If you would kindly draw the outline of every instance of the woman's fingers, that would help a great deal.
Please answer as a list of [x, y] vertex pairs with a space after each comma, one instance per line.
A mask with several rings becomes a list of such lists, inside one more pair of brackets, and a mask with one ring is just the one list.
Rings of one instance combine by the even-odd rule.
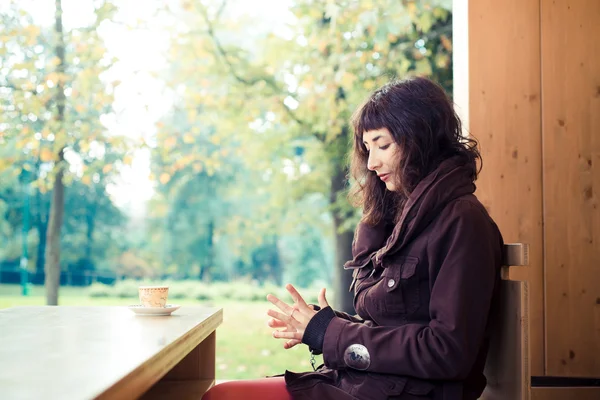
[[278, 320], [281, 321], [287, 325], [289, 325], [295, 327], [299, 325], [299, 320], [298, 322], [295, 318], [289, 317], [291, 316], [276, 311], [271, 309], [267, 310], [267, 314], [273, 318]]
[[295, 303], [299, 305], [299, 310], [305, 310], [310, 309], [307, 304], [299, 293], [292, 284], [288, 284], [287, 283], [286, 288], [291, 295]]
[[[287, 325], [281, 321], [275, 319], [271, 319], [268, 323], [271, 327], [275, 328], [280, 327], [286, 327], [280, 332], [294, 332], [297, 330], [294, 328], [292, 328]], [[283, 344], [284, 349], [289, 349], [303, 342], [300, 341], [302, 340], [292, 339], [287, 341]]]
[[302, 337], [303, 334], [299, 332], [283, 331], [274, 331], [273, 333], [273, 337], [275, 338], [286, 339], [290, 339], [298, 341], [301, 341]]
[[268, 322], [268, 326], [274, 328], [283, 328], [287, 326], [287, 324], [282, 321], [279, 320], [274, 318], [271, 318]]
[[284, 313], [290, 316], [294, 308], [291, 306], [282, 301], [275, 296], [271, 294], [269, 294], [266, 299], [278, 308]]
[[288, 340], [288, 341], [284, 343], [284, 349], [289, 349], [301, 343], [303, 343], [299, 340], [293, 339], [292, 340]]
[[[273, 338], [288, 339], [283, 345], [284, 349], [289, 349], [301, 343], [304, 332], [305, 324], [315, 313], [313, 306], [307, 304], [303, 298], [293, 285], [287, 284], [286, 288], [294, 301], [294, 305], [291, 306], [271, 294], [267, 295], [267, 299], [284, 313], [269, 309], [267, 314], [273, 318], [268, 321], [268, 325], [273, 328], [286, 328], [282, 330], [277, 330], [273, 332]], [[326, 289], [324, 288], [319, 293], [318, 300], [320, 308], [328, 307], [329, 305], [326, 299]]]
[[324, 288], [322, 288], [320, 292], [318, 297], [319, 305], [322, 308], [328, 307], [329, 305], [326, 299], [326, 289]]

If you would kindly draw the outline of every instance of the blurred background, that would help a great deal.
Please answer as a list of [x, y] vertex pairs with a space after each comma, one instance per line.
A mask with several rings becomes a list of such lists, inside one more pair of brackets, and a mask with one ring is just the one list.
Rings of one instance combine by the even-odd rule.
[[22, 305], [124, 305], [137, 303], [137, 286], [143, 283], [170, 284], [170, 302], [180, 304], [210, 304], [225, 307], [225, 321], [218, 334], [217, 379], [255, 377], [310, 368], [305, 346], [284, 351], [266, 326], [267, 292], [286, 296], [281, 289], [286, 282], [294, 283], [309, 300], [315, 302], [319, 287], [328, 287], [328, 297], [339, 309], [351, 309], [347, 276], [341, 267], [349, 257], [354, 228], [361, 213], [347, 203], [347, 165], [352, 133], [350, 115], [372, 90], [392, 79], [418, 74], [432, 77], [452, 93], [452, 1], [342, 0], [169, 0], [5, 0], [0, 3], [0, 291], [0, 308]]

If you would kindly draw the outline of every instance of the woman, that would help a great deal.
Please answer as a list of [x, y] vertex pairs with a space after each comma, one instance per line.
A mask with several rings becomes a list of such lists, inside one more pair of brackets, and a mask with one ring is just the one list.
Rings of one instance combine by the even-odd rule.
[[270, 398], [256, 392], [261, 398], [284, 399], [478, 399], [486, 384], [483, 372], [488, 346], [488, 316], [499, 281], [503, 241], [498, 228], [474, 194], [480, 156], [475, 141], [461, 136], [461, 123], [443, 89], [426, 78], [411, 78], [387, 84], [375, 91], [356, 113], [353, 119], [355, 133], [351, 168], [354, 179], [353, 197], [363, 209], [363, 217], [356, 230], [353, 245], [353, 258], [343, 266], [353, 270], [354, 316], [332, 310], [326, 301], [324, 288], [319, 294], [319, 307], [307, 305], [294, 287], [286, 286], [295, 302], [290, 305], [272, 295], [267, 298], [281, 311], [269, 310], [271, 328], [281, 328], [272, 333], [275, 338], [284, 339], [284, 348], [288, 349], [300, 343], [306, 343], [313, 353], [323, 353], [324, 364], [314, 372], [294, 373], [287, 371], [284, 376], [214, 388], [215, 395], [243, 387], [245, 398], [251, 398], [253, 387], [269, 387]]

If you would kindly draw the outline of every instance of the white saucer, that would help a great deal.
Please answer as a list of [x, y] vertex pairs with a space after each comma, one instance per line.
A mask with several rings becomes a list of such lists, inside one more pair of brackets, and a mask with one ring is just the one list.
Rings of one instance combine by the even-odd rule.
[[167, 304], [164, 308], [154, 307], [145, 307], [141, 305], [129, 305], [128, 308], [135, 313], [139, 315], [164, 316], [169, 316], [173, 312], [180, 308], [180, 305], [171, 304]]

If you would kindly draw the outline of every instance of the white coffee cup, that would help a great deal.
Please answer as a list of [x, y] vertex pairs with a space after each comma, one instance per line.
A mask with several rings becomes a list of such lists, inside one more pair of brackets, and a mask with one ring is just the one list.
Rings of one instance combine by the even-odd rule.
[[140, 303], [145, 307], [153, 307], [164, 308], [167, 303], [169, 287], [167, 286], [140, 286], [138, 289]]

